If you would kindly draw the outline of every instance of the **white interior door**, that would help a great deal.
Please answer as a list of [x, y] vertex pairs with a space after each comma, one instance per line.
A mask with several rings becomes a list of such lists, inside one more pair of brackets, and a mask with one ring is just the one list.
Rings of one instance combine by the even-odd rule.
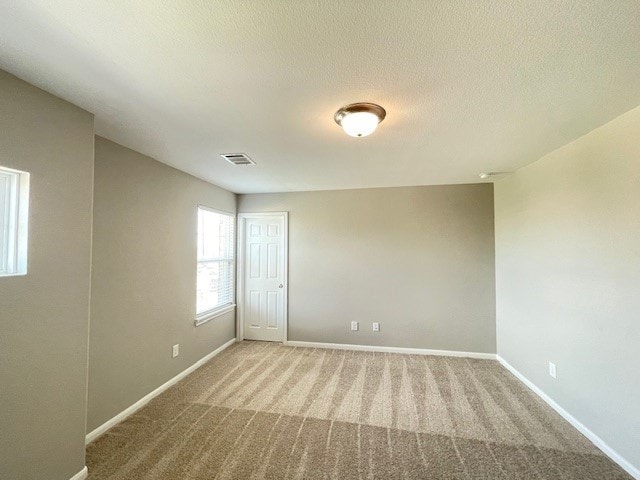
[[240, 220], [243, 226], [242, 265], [242, 293], [240, 314], [241, 335], [245, 340], [286, 341], [287, 263], [287, 213], [275, 213], [273, 214], [240, 214]]

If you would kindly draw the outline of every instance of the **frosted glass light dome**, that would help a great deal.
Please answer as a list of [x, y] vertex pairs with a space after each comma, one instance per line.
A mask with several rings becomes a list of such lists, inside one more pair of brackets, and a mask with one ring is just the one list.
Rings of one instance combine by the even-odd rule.
[[356, 112], [347, 114], [341, 121], [341, 125], [347, 134], [353, 137], [361, 137], [369, 135], [375, 131], [378, 125], [379, 121], [378, 117], [374, 114], [369, 112]]
[[379, 105], [367, 103], [349, 104], [337, 111], [334, 117], [335, 121], [341, 126], [347, 134], [353, 137], [362, 137], [367, 136], [374, 132], [379, 124], [386, 116], [386, 111]]

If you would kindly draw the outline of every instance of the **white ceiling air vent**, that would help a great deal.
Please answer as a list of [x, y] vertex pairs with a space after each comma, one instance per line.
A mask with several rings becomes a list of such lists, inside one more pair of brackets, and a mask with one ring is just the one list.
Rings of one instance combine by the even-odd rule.
[[250, 157], [245, 154], [241, 153], [230, 153], [228, 154], [221, 154], [221, 156], [231, 163], [235, 165], [257, 165]]

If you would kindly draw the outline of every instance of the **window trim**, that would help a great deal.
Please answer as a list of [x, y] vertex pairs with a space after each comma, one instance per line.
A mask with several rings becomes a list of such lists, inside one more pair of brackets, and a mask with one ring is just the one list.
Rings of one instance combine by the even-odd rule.
[[210, 321], [217, 317], [221, 316], [232, 311], [236, 308], [236, 304], [232, 302], [232, 304], [220, 307], [196, 317], [195, 322], [195, 326], [199, 326]]
[[[234, 249], [233, 259], [231, 259], [233, 276], [232, 287], [232, 294], [231, 303], [222, 305], [210, 310], [198, 314], [196, 309], [195, 319], [194, 323], [196, 327], [208, 322], [215, 318], [223, 315], [232, 311], [236, 308], [236, 290], [237, 244], [237, 217], [236, 213], [213, 208], [202, 204], [198, 204], [196, 210], [196, 223], [197, 224], [197, 217], [199, 209], [205, 210], [214, 213], [231, 217], [233, 221], [233, 237], [232, 242]], [[198, 256], [197, 246], [198, 224], [196, 226], [196, 271], [199, 263]], [[229, 261], [224, 259], [209, 259], [213, 261]]]
[[1, 242], [5, 235], [7, 239], [5, 257], [7, 269], [0, 272], [0, 278], [26, 275], [28, 263], [27, 259], [28, 247], [28, 223], [30, 176], [28, 172], [0, 166], [0, 174], [9, 179], [9, 189], [6, 194], [9, 201], [7, 208], [8, 220], [4, 226], [4, 230], [0, 238]]

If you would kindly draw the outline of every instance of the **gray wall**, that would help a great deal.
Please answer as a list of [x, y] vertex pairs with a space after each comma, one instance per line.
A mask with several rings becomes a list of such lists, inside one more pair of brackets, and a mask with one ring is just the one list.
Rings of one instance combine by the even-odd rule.
[[[240, 195], [238, 201], [239, 212], [289, 211], [289, 340], [486, 352], [495, 352], [495, 293], [494, 270], [493, 195], [491, 184], [394, 188], [274, 194]], [[361, 331], [351, 332], [348, 325], [353, 319], [361, 322]], [[373, 321], [381, 322], [381, 332], [373, 333], [370, 327]]]
[[[640, 468], [640, 293], [640, 112], [639, 107], [497, 183], [495, 196], [498, 353], [575, 417], [636, 466]], [[553, 380], [548, 374], [547, 361], [557, 364], [557, 379]]]
[[93, 116], [0, 70], [0, 165], [30, 172], [30, 197], [28, 259], [28, 272], [26, 276], [0, 278], [0, 479], [36, 479], [67, 480], [84, 468], [84, 444], [86, 401], [87, 343], [89, 312], [93, 158]]
[[[93, 254], [89, 372], [88, 433], [96, 428], [235, 336], [235, 314], [231, 312], [198, 327], [194, 327], [196, 290], [196, 220], [198, 203], [229, 212], [236, 212], [236, 199], [234, 194], [188, 175], [100, 137], [96, 138]], [[173, 360], [171, 353], [173, 344], [180, 344], [180, 355]]]

